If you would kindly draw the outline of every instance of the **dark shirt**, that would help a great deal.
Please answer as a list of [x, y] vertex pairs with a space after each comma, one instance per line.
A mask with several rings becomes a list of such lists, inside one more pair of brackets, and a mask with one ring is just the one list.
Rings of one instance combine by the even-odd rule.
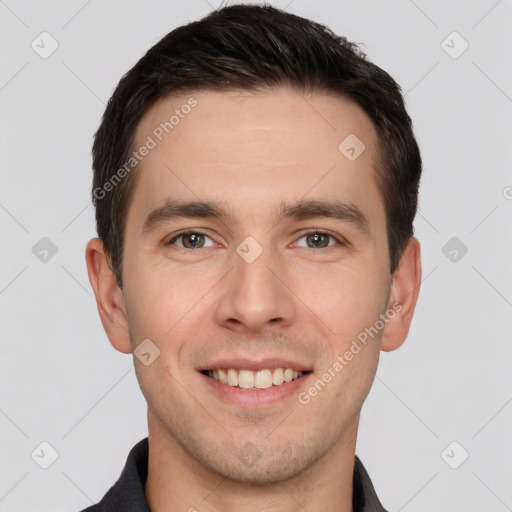
[[[149, 451], [148, 438], [146, 437], [137, 443], [130, 451], [124, 468], [118, 480], [105, 495], [99, 503], [86, 508], [81, 512], [151, 512], [146, 499], [144, 489], [148, 472], [148, 455]], [[359, 458], [356, 455], [355, 460], [353, 484], [353, 512], [387, 512], [380, 503], [368, 474]]]

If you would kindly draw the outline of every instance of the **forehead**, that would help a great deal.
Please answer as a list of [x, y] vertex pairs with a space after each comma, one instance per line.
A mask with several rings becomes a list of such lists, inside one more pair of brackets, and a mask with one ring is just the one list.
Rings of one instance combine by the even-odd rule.
[[[262, 92], [238, 91], [208, 91], [173, 96], [158, 100], [146, 113], [138, 124], [135, 136], [136, 146], [143, 143], [147, 136], [151, 136], [159, 146], [169, 146], [173, 143], [175, 152], [181, 149], [185, 151], [193, 147], [198, 157], [207, 152], [215, 152], [218, 142], [222, 142], [222, 158], [227, 161], [242, 143], [243, 158], [248, 159], [254, 152], [260, 161], [266, 156], [259, 151], [260, 146], [243, 143], [258, 143], [265, 145], [267, 149], [279, 149], [283, 156], [289, 157], [285, 150], [293, 150], [297, 156], [312, 156], [316, 159], [328, 147], [328, 153], [324, 159], [340, 157], [338, 145], [349, 135], [355, 135], [366, 145], [364, 161], [370, 162], [375, 148], [376, 134], [373, 122], [357, 104], [349, 98], [317, 93], [306, 95], [285, 87], [278, 87]], [[271, 154], [274, 164], [277, 151]], [[283, 141], [289, 143], [282, 148]], [[304, 138], [310, 142], [305, 145]]]
[[247, 219], [270, 212], [270, 206], [302, 199], [314, 200], [332, 198], [356, 204], [369, 217], [382, 218], [384, 210], [374, 177], [377, 154], [377, 135], [372, 121], [358, 105], [348, 99], [322, 94], [304, 95], [287, 88], [276, 88], [268, 91], [256, 93], [244, 91], [202, 92], [171, 97], [160, 100], [150, 108], [137, 127], [134, 148], [152, 146], [137, 166], [138, 177], [129, 213], [140, 225], [151, 210], [169, 199], [201, 200], [229, 204], [231, 211], [237, 211]]

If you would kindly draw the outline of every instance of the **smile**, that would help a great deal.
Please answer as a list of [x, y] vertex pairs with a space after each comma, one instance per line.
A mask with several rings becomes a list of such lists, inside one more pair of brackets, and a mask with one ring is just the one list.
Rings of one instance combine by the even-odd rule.
[[288, 368], [263, 369], [255, 371], [243, 369], [226, 368], [228, 369], [204, 370], [202, 373], [222, 383], [232, 387], [248, 390], [266, 389], [271, 387], [280, 386], [285, 383], [291, 382], [300, 378], [308, 372], [300, 371]]

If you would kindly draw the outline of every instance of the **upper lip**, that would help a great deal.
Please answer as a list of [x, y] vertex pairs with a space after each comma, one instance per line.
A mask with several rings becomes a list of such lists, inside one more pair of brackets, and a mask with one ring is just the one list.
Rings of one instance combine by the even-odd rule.
[[233, 368], [234, 369], [245, 369], [255, 371], [263, 369], [290, 368], [294, 370], [306, 372], [311, 371], [311, 366], [299, 362], [281, 358], [267, 358], [259, 360], [252, 360], [241, 358], [236, 359], [220, 359], [199, 368], [198, 371], [225, 369]]

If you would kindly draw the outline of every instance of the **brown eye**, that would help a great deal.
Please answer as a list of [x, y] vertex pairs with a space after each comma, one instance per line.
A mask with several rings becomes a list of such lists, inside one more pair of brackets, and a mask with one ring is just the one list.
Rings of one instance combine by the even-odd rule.
[[336, 244], [329, 243], [332, 239], [342, 245], [343, 245], [342, 241], [333, 235], [323, 232], [316, 231], [304, 234], [300, 239], [306, 239], [306, 248], [321, 249], [326, 248]]
[[187, 232], [183, 232], [174, 237], [165, 244], [168, 245], [174, 245], [177, 240], [182, 240], [182, 244], [175, 244], [179, 247], [186, 249], [190, 249], [205, 248], [205, 239], [211, 238], [203, 233], [195, 231], [189, 231]]
[[318, 248], [319, 247], [321, 248], [326, 247], [329, 245], [329, 241], [330, 235], [323, 234], [319, 233], [314, 233], [312, 234], [306, 235], [306, 236], [309, 242], [310, 241], [314, 248]]

